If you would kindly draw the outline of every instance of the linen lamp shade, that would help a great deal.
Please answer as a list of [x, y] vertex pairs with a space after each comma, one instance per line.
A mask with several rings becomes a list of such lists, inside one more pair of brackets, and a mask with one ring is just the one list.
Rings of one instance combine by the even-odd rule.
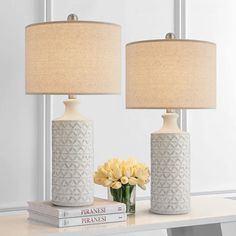
[[166, 40], [154, 40], [135, 42], [127, 45], [127, 82], [126, 86], [127, 94], [126, 100], [127, 108], [214, 108], [216, 104], [216, 44], [204, 41], [190, 40], [164, 39]]
[[116, 94], [120, 92], [120, 79], [121, 75], [120, 64], [120, 26], [108, 23], [84, 21], [60, 21], [56, 22], [49, 22], [30, 25], [26, 27], [26, 94]]

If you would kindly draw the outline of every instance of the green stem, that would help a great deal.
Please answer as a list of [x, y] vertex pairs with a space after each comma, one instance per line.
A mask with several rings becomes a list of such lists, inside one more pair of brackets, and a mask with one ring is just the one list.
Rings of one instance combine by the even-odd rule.
[[111, 195], [113, 196], [113, 200], [116, 201], [121, 202], [126, 204], [127, 212], [128, 213], [134, 211], [135, 205], [136, 204], [131, 202], [131, 198], [132, 192], [134, 188], [134, 185], [124, 184], [126, 185], [121, 185], [123, 186], [119, 189], [114, 189], [110, 188]]

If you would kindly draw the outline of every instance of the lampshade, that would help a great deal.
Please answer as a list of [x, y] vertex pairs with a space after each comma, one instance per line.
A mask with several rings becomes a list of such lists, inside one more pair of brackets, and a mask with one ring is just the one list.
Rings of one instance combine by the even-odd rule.
[[128, 44], [126, 48], [127, 58], [127, 64], [126, 68], [127, 72], [126, 96], [127, 108], [214, 108], [216, 105], [216, 45], [210, 42], [191, 40], [167, 40], [155, 40], [135, 42]]
[[26, 94], [115, 94], [120, 92], [120, 80], [121, 76], [120, 65], [120, 37], [121, 31], [120, 26], [114, 24], [98, 22], [78, 21], [63, 21], [59, 22], [49, 22], [30, 25], [26, 27]]

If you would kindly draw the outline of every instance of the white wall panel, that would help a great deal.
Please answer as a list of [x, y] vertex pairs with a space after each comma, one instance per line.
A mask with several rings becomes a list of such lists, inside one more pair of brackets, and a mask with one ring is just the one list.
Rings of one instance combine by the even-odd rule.
[[1, 114], [0, 123], [0, 209], [15, 207], [26, 205], [26, 201], [41, 197], [41, 189], [39, 186], [41, 181], [39, 178], [41, 169], [39, 169], [40, 163], [38, 153], [41, 152], [41, 147], [39, 142], [40, 130], [38, 129], [41, 117], [38, 111], [40, 100], [37, 96], [25, 96], [24, 59], [24, 29], [25, 25], [35, 22], [43, 20], [43, 1], [33, 0], [10, 0], [6, 1], [1, 1], [0, 16], [1, 41], [0, 46], [0, 116]]
[[[53, 3], [53, 19], [58, 20], [64, 20], [72, 12], [78, 14], [80, 20], [93, 20], [117, 23], [122, 26], [122, 92], [120, 96], [78, 96], [81, 103], [81, 113], [94, 120], [95, 146], [95, 167], [115, 156], [125, 159], [132, 156], [149, 165], [150, 163], [150, 133], [159, 129], [162, 123], [161, 118], [162, 111], [154, 110], [125, 110], [125, 44], [130, 41], [164, 37], [167, 32], [174, 30], [174, 5], [173, 0], [100, 0], [55, 0]], [[65, 97], [61, 96], [54, 96], [53, 113], [54, 118], [59, 117], [63, 112], [64, 108], [62, 102]], [[104, 187], [96, 186], [95, 194], [101, 196], [107, 195]], [[145, 196], [150, 195], [149, 187], [147, 191], [138, 190], [138, 196]]]
[[236, 0], [230, 0], [224, 1], [220, 0], [200, 0], [196, 1], [187, 1], [187, 38], [190, 38], [214, 41], [217, 45], [217, 110], [200, 110], [188, 111], [188, 129], [191, 135], [192, 155], [192, 191], [211, 191], [236, 189], [236, 154], [235, 150], [236, 144], [236, 140], [235, 136], [236, 130], [236, 72], [235, 68], [236, 40]]

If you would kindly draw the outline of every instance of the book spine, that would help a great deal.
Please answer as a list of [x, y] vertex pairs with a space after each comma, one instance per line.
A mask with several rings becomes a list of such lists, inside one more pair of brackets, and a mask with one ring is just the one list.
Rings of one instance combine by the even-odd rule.
[[82, 216], [80, 217], [87, 216], [92, 216], [108, 214], [123, 213], [127, 212], [126, 211], [126, 207], [125, 204], [118, 204], [120, 205], [112, 206], [107, 206], [92, 208], [91, 207], [80, 209], [82, 210], [74, 211], [69, 211], [63, 210], [65, 211], [59, 211], [59, 218], [68, 218]]
[[29, 203], [29, 205], [28, 209], [34, 211], [34, 212], [38, 212], [42, 214], [47, 214], [45, 215], [53, 216], [59, 218], [69, 218], [73, 217], [92, 216], [96, 215], [109, 214], [122, 213], [126, 212], [126, 205], [122, 203], [114, 205], [109, 206], [89, 207], [84, 207], [80, 209], [75, 210], [71, 210], [53, 209], [46, 207], [42, 205], [33, 204]]
[[118, 222], [122, 222], [127, 220], [127, 214], [125, 213], [119, 213], [117, 214], [98, 215], [96, 216], [89, 216], [74, 218], [59, 219], [59, 227], [63, 227], [78, 226], [87, 225], [98, 224], [111, 223]]

